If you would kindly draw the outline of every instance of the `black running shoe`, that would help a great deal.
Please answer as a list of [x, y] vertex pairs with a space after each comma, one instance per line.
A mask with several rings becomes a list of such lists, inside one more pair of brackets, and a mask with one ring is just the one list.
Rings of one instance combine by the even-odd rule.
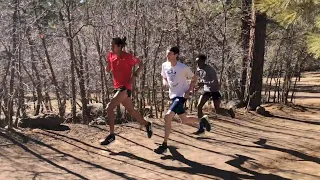
[[229, 115], [233, 118], [235, 118], [235, 114], [232, 108], [228, 109], [228, 111]]
[[166, 152], [168, 148], [167, 145], [168, 144], [163, 143], [163, 144], [158, 147], [158, 148], [153, 151], [158, 154], [162, 154]]
[[205, 130], [203, 129], [197, 129], [199, 130], [195, 132], [192, 134], [199, 135], [205, 133]]
[[153, 134], [152, 127], [152, 125], [149, 121], [146, 126], [146, 130], [147, 132], [148, 138], [151, 138]]
[[209, 122], [208, 121], [208, 116], [206, 115], [201, 118], [201, 122], [203, 122], [207, 131], [210, 131], [211, 130], [211, 126]]
[[115, 141], [115, 135], [113, 134], [108, 135], [101, 143], [100, 141], [100, 145], [107, 145]]

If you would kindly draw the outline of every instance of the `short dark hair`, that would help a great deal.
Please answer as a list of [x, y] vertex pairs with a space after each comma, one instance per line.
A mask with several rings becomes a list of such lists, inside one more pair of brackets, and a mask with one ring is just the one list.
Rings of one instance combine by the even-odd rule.
[[199, 54], [197, 57], [199, 61], [200, 60], [206, 61], [207, 57], [207, 56], [203, 54]]
[[170, 48], [169, 51], [173, 52], [176, 56], [177, 53], [178, 55], [180, 51], [178, 47], [176, 46], [174, 46]]
[[120, 46], [122, 48], [126, 46], [126, 37], [121, 38], [119, 37], [114, 37], [116, 38], [112, 38], [112, 42], [118, 46]]

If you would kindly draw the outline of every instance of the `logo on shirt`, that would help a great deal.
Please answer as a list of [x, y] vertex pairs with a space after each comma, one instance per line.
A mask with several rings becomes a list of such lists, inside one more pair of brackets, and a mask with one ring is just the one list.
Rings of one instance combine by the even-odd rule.
[[174, 77], [176, 73], [173, 69], [169, 69], [167, 72], [168, 75], [174, 75]]
[[175, 81], [177, 72], [175, 70], [174, 72], [174, 68], [173, 70], [172, 68], [167, 71], [168, 76], [168, 80], [170, 87], [175, 87], [180, 83], [176, 82]]

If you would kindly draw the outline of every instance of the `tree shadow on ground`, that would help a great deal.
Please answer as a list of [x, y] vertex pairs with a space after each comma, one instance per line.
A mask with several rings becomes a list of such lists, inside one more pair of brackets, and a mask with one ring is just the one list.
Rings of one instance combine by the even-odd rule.
[[[300, 136], [296, 134], [293, 131], [292, 133], [286, 132], [278, 131], [277, 127], [269, 126], [265, 123], [251, 118], [249, 122], [251, 123], [251, 125], [247, 124], [248, 125], [244, 126], [252, 131], [257, 132], [256, 135], [259, 135], [259, 132], [270, 133], [274, 133], [278, 134], [282, 136], [291, 136], [299, 138], [303, 138], [313, 140], [319, 140], [314, 138], [304, 136]], [[265, 129], [262, 127], [268, 127], [273, 129]], [[224, 121], [217, 119], [222, 122]], [[259, 125], [257, 126], [252, 126], [254, 125]], [[248, 133], [247, 131], [244, 133]], [[242, 134], [245, 132], [241, 132]]]
[[320, 99], [320, 96], [307, 96], [299, 95], [295, 95], [295, 99]]
[[320, 125], [320, 120], [319, 122], [315, 121], [316, 122], [312, 121], [305, 121], [291, 118], [287, 117], [285, 117], [277, 115], [273, 115], [273, 118], [277, 118], [286, 120], [298, 122], [310, 124], [315, 125]]
[[232, 144], [232, 145], [245, 147], [252, 148], [257, 148], [261, 149], [263, 147], [259, 146], [255, 146], [242, 144], [234, 142], [227, 141], [223, 140], [219, 140], [208, 137], [196, 137], [197, 140], [201, 140], [209, 143], [217, 142], [223, 144], [227, 143], [228, 144]]
[[115, 153], [110, 153], [110, 155], [121, 156], [129, 158], [156, 166], [165, 170], [182, 172], [187, 173], [192, 175], [196, 175], [208, 178], [212, 178], [212, 176], [217, 177], [219, 177], [223, 179], [241, 179], [245, 178], [248, 179], [252, 179], [252, 177], [248, 175], [239, 174], [234, 172], [223, 170], [213, 167], [205, 165], [202, 164], [194, 161], [191, 161], [187, 159], [177, 151], [173, 149], [177, 149], [177, 148], [170, 146], [169, 149], [173, 155], [171, 156], [165, 156], [160, 159], [166, 160], [170, 159], [171, 160], [177, 160], [189, 166], [190, 167], [181, 167], [169, 166], [153, 161], [137, 156], [131, 153], [122, 151], [123, 152]]
[[[317, 85], [311, 85], [303, 84], [299, 84], [299, 85], [295, 87], [295, 93], [319, 93], [319, 86]], [[272, 93], [273, 95], [273, 92], [278, 90], [276, 86], [272, 85], [273, 86], [268, 86], [269, 89]], [[291, 97], [291, 92], [290, 95], [289, 97]], [[296, 95], [295, 97], [297, 97]]]
[[[284, 108], [290, 108], [287, 110], [291, 110], [299, 112], [311, 112], [309, 111], [314, 110], [319, 111], [320, 109], [320, 107], [312, 106], [303, 105], [291, 103], [286, 104], [288, 105], [281, 105], [279, 108], [279, 110], [285, 113], [287, 112], [283, 111], [286, 109]], [[267, 106], [265, 107], [269, 107], [273, 105], [278, 105], [280, 104], [270, 103], [265, 105]], [[318, 97], [313, 97], [316, 98]], [[311, 96], [310, 98], [312, 98]]]
[[53, 166], [69, 173], [76, 176], [77, 177], [83, 179], [89, 179], [85, 177], [64, 167], [61, 166], [46, 158], [39, 154], [34, 151], [33, 151], [23, 144], [19, 142], [5, 133], [1, 132], [0, 131], [0, 136], [1, 136], [9, 140], [27, 152], [31, 154], [37, 158]]
[[299, 92], [314, 93], [319, 93], [320, 89], [318, 85], [313, 85], [299, 84], [296, 88], [295, 86], [296, 91], [294, 92]]
[[[46, 133], [39, 133], [41, 134], [48, 137], [56, 139], [73, 146], [78, 148], [81, 150], [86, 151], [93, 154], [106, 158], [123, 163], [130, 165], [147, 170], [151, 172], [152, 172], [168, 176], [177, 179], [181, 179], [168, 174], [164, 173], [154, 170], [150, 168], [145, 167], [131, 163], [130, 163], [126, 161], [114, 158], [95, 152], [91, 150], [86, 149], [80, 146], [79, 146], [72, 142], [68, 142], [66, 139], [74, 141], [83, 145], [89, 147], [93, 149], [105, 151], [110, 153], [114, 153], [111, 150], [105, 149], [91, 145], [87, 143], [74, 138], [59, 134], [54, 132], [46, 131]], [[63, 139], [64, 137], [65, 139]], [[47, 133], [49, 134], [46, 134]]]
[[296, 157], [302, 159], [306, 161], [314, 162], [318, 164], [320, 164], [320, 158], [315, 157], [307, 155], [297, 151], [289, 149], [287, 149], [266, 144], [267, 140], [265, 139], [259, 139], [259, 141], [253, 143], [261, 146], [265, 149], [274, 150], [286, 153]]
[[250, 169], [245, 168], [240, 165], [244, 164], [246, 161], [251, 160], [255, 160], [252, 158], [236, 154], [236, 158], [232, 160], [225, 162], [228, 164], [237, 168], [242, 171], [253, 175], [253, 178], [251, 179], [268, 180], [290, 180], [277, 175], [271, 174], [265, 174], [250, 170]]
[[[128, 179], [135, 179], [128, 176], [124, 173], [122, 173], [103, 167], [102, 166], [76, 157], [70, 154], [61, 151], [43, 142], [24, 135], [24, 134], [12, 130], [11, 133], [18, 135], [25, 139], [30, 139], [28, 140], [36, 144], [49, 149], [55, 152], [63, 155], [63, 156], [72, 158], [75, 160], [85, 164], [93, 167], [99, 169], [106, 171], [123, 178]], [[0, 135], [8, 139], [9, 139], [27, 152], [31, 153], [31, 154], [40, 159], [58, 168], [74, 175], [82, 179], [89, 179], [85, 177], [68, 169], [57, 164], [45, 158], [39, 154], [29, 149], [29, 148], [15, 140], [8, 135], [0, 131]]]

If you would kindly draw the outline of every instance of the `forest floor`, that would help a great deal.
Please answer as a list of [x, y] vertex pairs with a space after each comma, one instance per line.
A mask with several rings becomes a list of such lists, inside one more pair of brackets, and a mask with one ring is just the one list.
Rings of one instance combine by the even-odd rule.
[[294, 106], [286, 106], [274, 104], [268, 104], [264, 105], [275, 117], [264, 117], [252, 112], [248, 113], [241, 109], [237, 111], [234, 119], [220, 115], [210, 114], [210, 122], [213, 127], [212, 131], [201, 136], [197, 136], [192, 134], [197, 128], [173, 122], [173, 128], [169, 143], [171, 150], [163, 155], [154, 154], [153, 150], [163, 141], [164, 127], [164, 121], [160, 119], [151, 119], [154, 124], [154, 136], [149, 140], [145, 133], [136, 122], [116, 126], [117, 136], [116, 142], [107, 147], [99, 145], [99, 140], [108, 134], [108, 128], [104, 126], [90, 126], [74, 124], [64, 124], [65, 130], [22, 129], [13, 131], [0, 130], [0, 179], [6, 180], [11, 179], [110, 179], [197, 179], [292, 179], [320, 179], [320, 72], [305, 73], [299, 84], [299, 90]]

